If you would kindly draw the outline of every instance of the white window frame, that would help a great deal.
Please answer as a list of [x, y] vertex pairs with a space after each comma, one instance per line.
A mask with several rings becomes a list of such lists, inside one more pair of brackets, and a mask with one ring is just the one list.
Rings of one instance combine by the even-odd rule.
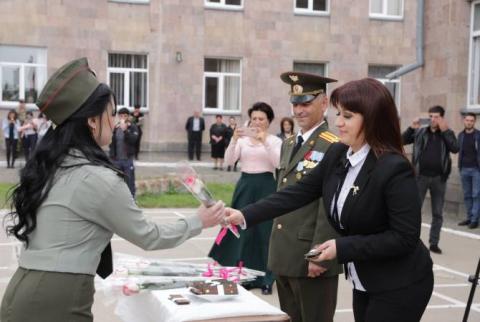
[[[473, 51], [474, 41], [473, 43], [474, 38], [480, 37], [480, 30], [474, 32], [475, 5], [480, 5], [480, 0], [471, 2], [471, 18], [470, 29], [469, 52], [468, 78], [467, 97], [467, 109], [476, 109], [480, 108], [480, 99], [476, 102], [471, 103], [472, 92], [475, 88], [480, 91], [480, 66], [473, 66], [474, 62]], [[475, 97], [479, 98], [480, 93], [476, 93]], [[472, 87], [472, 78], [476, 85]]]
[[[242, 59], [238, 58], [224, 57], [204, 57], [204, 59], [231, 60], [239, 60], [239, 73], [217, 72], [207, 72], [204, 67], [203, 86], [203, 112], [207, 114], [235, 115], [241, 115], [242, 101]], [[224, 82], [225, 76], [239, 76], [239, 103], [238, 110], [224, 110]], [[218, 78], [218, 91], [217, 95], [218, 108], [210, 108], [206, 107], [206, 77], [213, 77]]]
[[293, 0], [293, 10], [295, 14], [302, 15], [326, 16], [330, 15], [330, 0], [326, 0], [326, 9], [325, 11], [313, 10], [313, 0], [308, 0], [308, 7], [307, 9], [303, 8], [297, 8], [296, 5], [297, 0]]
[[[385, 85], [388, 83], [393, 83], [398, 84], [398, 103], [395, 96], [393, 98], [397, 108], [398, 113], [400, 116], [401, 108], [401, 82], [400, 78], [391, 79], [385, 78], [371, 77], [373, 78]], [[387, 67], [391, 67], [391, 66], [379, 64], [370, 64], [369, 63], [368, 68], [373, 67], [381, 67], [385, 66]], [[369, 74], [368, 77], [370, 77]]]
[[404, 6], [405, 0], [398, 0], [401, 1], [401, 10], [400, 8], [401, 14], [399, 15], [393, 15], [387, 14], [387, 7], [388, 1], [386, 0], [382, 0], [382, 13], [374, 13], [370, 10], [372, 10], [372, 0], [369, 0], [369, 17], [374, 19], [389, 20], [403, 20], [404, 16]]
[[[108, 52], [107, 55], [107, 83], [110, 87], [110, 74], [112, 73], [123, 74], [124, 78], [124, 89], [123, 102], [129, 104], [130, 102], [130, 72], [142, 72], [146, 73], [147, 77], [146, 86], [147, 86], [146, 93], [146, 106], [141, 106], [141, 111], [149, 111], [149, 97], [150, 93], [149, 88], [149, 74], [148, 70], [149, 62], [149, 58], [147, 54], [143, 53], [136, 53], [114, 52]], [[146, 68], [140, 68], [118, 67], [108, 67], [108, 54], [116, 54], [135, 55], [146, 56]], [[117, 111], [121, 108], [127, 108], [132, 112], [135, 106], [123, 105], [117, 105]]]
[[[47, 48], [40, 48], [45, 50], [45, 64], [35, 63], [4, 62], [0, 60], [0, 84], [1, 86], [3, 78], [2, 71], [2, 67], [7, 66], [20, 67], [19, 76], [19, 100], [25, 100], [25, 67], [39, 67], [44, 69], [45, 77], [45, 83], [40, 85], [38, 89], [38, 94], [39, 96], [43, 87], [48, 79], [47, 66], [48, 57], [47, 56]], [[3, 101], [3, 88], [4, 87], [0, 86], [0, 107], [5, 107], [9, 109], [18, 107], [18, 101]], [[32, 103], [26, 103], [26, 107], [29, 109], [36, 109], [37, 107], [34, 102]], [[9, 46], [12, 47], [29, 47], [27, 46]], [[37, 48], [36, 46], [31, 48]]]
[[233, 5], [227, 4], [226, 5], [225, 0], [220, 0], [220, 3], [214, 3], [207, 1], [209, 0], [204, 0], [204, 6], [207, 8], [225, 10], [232, 10], [234, 11], [243, 10], [244, 6], [244, 1], [246, 0], [241, 0], [241, 4], [239, 5]]

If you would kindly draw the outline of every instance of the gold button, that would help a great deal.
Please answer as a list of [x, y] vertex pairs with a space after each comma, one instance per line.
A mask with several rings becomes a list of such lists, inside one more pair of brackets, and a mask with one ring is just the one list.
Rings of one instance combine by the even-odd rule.
[[281, 224], [277, 224], [277, 229], [282, 229], [282, 225]]
[[283, 178], [282, 182], [285, 183], [287, 182], [287, 178]]

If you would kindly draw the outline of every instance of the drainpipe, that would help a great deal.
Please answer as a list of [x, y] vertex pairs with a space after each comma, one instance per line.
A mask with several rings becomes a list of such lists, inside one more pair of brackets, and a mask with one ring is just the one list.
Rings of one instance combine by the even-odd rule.
[[423, 66], [424, 64], [424, 10], [425, 5], [424, 0], [417, 0], [417, 9], [416, 32], [416, 62], [408, 65], [403, 66], [396, 70], [386, 75], [385, 77], [391, 80], [392, 79], [397, 78], [414, 70]]

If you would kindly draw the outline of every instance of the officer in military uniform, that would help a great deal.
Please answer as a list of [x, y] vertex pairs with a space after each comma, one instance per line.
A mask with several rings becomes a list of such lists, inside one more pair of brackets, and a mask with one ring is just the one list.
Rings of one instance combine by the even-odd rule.
[[[341, 271], [341, 267], [336, 262], [324, 263], [320, 266], [305, 260], [304, 254], [318, 244], [336, 237], [336, 233], [327, 220], [320, 199], [283, 216], [279, 217], [274, 221], [270, 242], [268, 266], [276, 276], [277, 285], [281, 308], [290, 316], [293, 322], [331, 322], [335, 313], [338, 282], [338, 275]], [[328, 126], [324, 119], [324, 115], [328, 107], [328, 99], [326, 95], [326, 84], [337, 80], [311, 74], [296, 72], [286, 72], [281, 75], [281, 80], [291, 86], [290, 100], [295, 118], [300, 128], [297, 135], [284, 141], [282, 147], [280, 165], [278, 175], [278, 190], [294, 183], [310, 173], [313, 168], [321, 161], [330, 144], [339, 140], [336, 136], [328, 131]]]

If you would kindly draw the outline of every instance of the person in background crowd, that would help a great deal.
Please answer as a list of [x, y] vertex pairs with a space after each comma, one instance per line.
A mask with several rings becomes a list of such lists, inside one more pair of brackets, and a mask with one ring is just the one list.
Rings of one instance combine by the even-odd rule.
[[443, 210], [445, 195], [447, 181], [451, 171], [451, 162], [450, 153], [456, 153], [460, 150], [454, 132], [450, 129], [444, 117], [445, 111], [443, 107], [439, 106], [433, 106], [428, 110], [430, 121], [430, 125], [426, 127], [420, 127], [420, 118], [414, 119], [411, 126], [402, 134], [403, 144], [413, 144], [412, 162], [416, 169], [418, 185], [422, 204], [429, 189], [431, 198], [432, 219], [429, 239], [430, 251], [441, 255], [442, 250], [438, 247], [443, 219]]
[[227, 126], [223, 122], [223, 117], [220, 115], [216, 115], [216, 121], [210, 128], [211, 157], [212, 157], [214, 161], [214, 165], [213, 170], [223, 170], [223, 162], [225, 151], [226, 146], [225, 141], [225, 137], [227, 134]]
[[23, 146], [25, 161], [28, 161], [35, 148], [37, 141], [37, 125], [32, 112], [26, 112], [26, 116], [25, 120], [23, 124], [20, 128], [21, 135], [23, 142]]
[[199, 234], [203, 228], [218, 224], [224, 217], [223, 203], [218, 202], [210, 208], [200, 207], [196, 215], [183, 217], [174, 222], [161, 224], [149, 221], [136, 204], [124, 180], [124, 174], [118, 171], [102, 148], [110, 143], [112, 137], [116, 107], [114, 95], [108, 85], [99, 83], [84, 57], [64, 65], [52, 75], [44, 87], [36, 104], [56, 126], [50, 128], [20, 174], [20, 182], [11, 195], [11, 224], [7, 226], [7, 233], [14, 236], [24, 245], [19, 260], [19, 266], [7, 286], [1, 303], [0, 320], [4, 322], [93, 322], [92, 307], [95, 293], [94, 278], [96, 273], [104, 279], [113, 272], [111, 237], [115, 234], [145, 250], [172, 248]]
[[460, 172], [464, 197], [464, 202], [466, 213], [466, 219], [460, 222], [459, 225], [462, 226], [467, 225], [471, 229], [477, 228], [479, 224], [480, 214], [480, 131], [475, 128], [476, 116], [474, 113], [467, 113], [464, 117], [464, 130], [460, 132], [458, 136], [459, 150], [458, 165]]
[[5, 140], [6, 150], [7, 164], [7, 168], [15, 168], [15, 163], [17, 151], [17, 147], [19, 136], [20, 122], [17, 118], [17, 114], [15, 110], [11, 109], [8, 113], [7, 117], [3, 120], [2, 125], [3, 133]]
[[[281, 145], [282, 141], [274, 135], [268, 134], [268, 128], [274, 117], [273, 109], [265, 102], [256, 102], [248, 111], [250, 122], [250, 128], [237, 128], [226, 151], [226, 163], [231, 165], [240, 160], [242, 167], [242, 174], [236, 185], [232, 200], [233, 207], [242, 207], [260, 200], [275, 191], [276, 187], [274, 173], [279, 164]], [[274, 280], [273, 274], [267, 268], [269, 241], [272, 228], [272, 222], [268, 221], [252, 229], [245, 231], [240, 231], [240, 239], [229, 233], [224, 237], [220, 244], [214, 244], [208, 256], [225, 266], [235, 266], [242, 262], [245, 267], [265, 271], [267, 276], [258, 278], [253, 282], [245, 285], [246, 288], [261, 288], [263, 294], [271, 294]]]
[[202, 136], [203, 132], [205, 129], [205, 123], [204, 118], [200, 116], [200, 112], [194, 110], [193, 116], [189, 117], [186, 123], [185, 128], [188, 134], [188, 156], [190, 161], [192, 161], [194, 157], [194, 151], [196, 156], [197, 161], [201, 160]]
[[277, 135], [280, 139], [284, 140], [291, 137], [295, 135], [294, 128], [294, 122], [292, 118], [288, 117], [283, 117], [280, 123], [280, 131]]
[[433, 290], [433, 263], [428, 250], [420, 239], [421, 223], [421, 206], [414, 168], [405, 155], [403, 150], [398, 112], [389, 90], [380, 82], [371, 77], [347, 83], [335, 89], [331, 94], [330, 101], [337, 111], [335, 124], [338, 129], [341, 143], [333, 143], [321, 161], [310, 173], [299, 181], [255, 203], [238, 210], [227, 208], [226, 224], [245, 224], [248, 231], [260, 222], [281, 216], [322, 197], [325, 212], [330, 223], [340, 235], [336, 238], [326, 241], [315, 248], [315, 253], [308, 259], [321, 265], [336, 259], [345, 266], [345, 274], [351, 283], [353, 294], [353, 313], [356, 322], [420, 322]]
[[17, 118], [19, 121], [21, 126], [22, 125], [23, 125], [26, 119], [26, 113], [27, 113], [25, 101], [22, 99], [20, 99], [19, 102], [17, 113]]
[[144, 119], [144, 115], [145, 114], [141, 113], [141, 108], [139, 104], [135, 104], [134, 109], [134, 110], [131, 117], [132, 119], [132, 123], [136, 125], [138, 130], [138, 138], [135, 147], [135, 159], [138, 160], [138, 155], [140, 151], [141, 139], [142, 139], [143, 131]]
[[[225, 146], [228, 147], [232, 138], [237, 125], [235, 118], [236, 117], [230, 116], [229, 119], [229, 124], [227, 127], [227, 129], [225, 137]], [[238, 161], [236, 161], [233, 166], [233, 171], [237, 172], [237, 167]], [[227, 166], [227, 171], [231, 171], [232, 170], [232, 166], [230, 165]]]
[[110, 157], [117, 168], [125, 174], [127, 184], [134, 199], [136, 190], [135, 185], [135, 169], [133, 160], [135, 153], [135, 147], [138, 137], [138, 130], [136, 125], [131, 122], [129, 110], [126, 108], [119, 109], [118, 116], [119, 120], [115, 126], [113, 132], [112, 141], [110, 145]]
[[48, 119], [44, 113], [39, 113], [37, 120], [36, 118], [37, 134], [38, 136], [37, 141], [37, 145], [47, 132], [49, 128], [51, 125], [51, 121], [49, 120]]

